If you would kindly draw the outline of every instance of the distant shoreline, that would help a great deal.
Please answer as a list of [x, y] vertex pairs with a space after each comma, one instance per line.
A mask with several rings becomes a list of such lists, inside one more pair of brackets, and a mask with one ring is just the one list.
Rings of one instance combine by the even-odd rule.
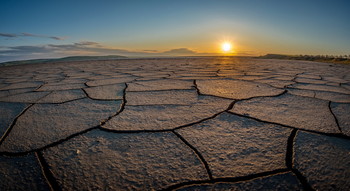
[[294, 55], [272, 54], [268, 54], [261, 56], [231, 56], [227, 55], [217, 56], [170, 56], [148, 57], [129, 57], [117, 55], [99, 56], [72, 56], [60, 58], [37, 59], [10, 61], [0, 63], [0, 67], [24, 65], [33, 64], [57, 63], [68, 62], [92, 61], [99, 61], [122, 60], [130, 60], [151, 59], [175, 59], [198, 58], [219, 58], [217, 57], [223, 58], [227, 57], [228, 58], [244, 58], [267, 59], [271, 59], [290, 60], [307, 61], [328, 63], [339, 64], [350, 64], [350, 55], [347, 57], [332, 56], [328, 56], [298, 55]]
[[117, 55], [109, 55], [107, 56], [72, 56], [60, 58], [56, 58], [40, 59], [21, 60], [16, 61], [12, 61], [4, 62], [0, 63], [0, 66], [9, 66], [16, 65], [33, 64], [37, 64], [53, 62], [59, 62], [78, 61], [90, 61], [107, 60], [124, 59], [128, 57]]
[[106, 56], [74, 56], [59, 58], [38, 59], [23, 60], [13, 61], [9, 61], [0, 63], [0, 67], [5, 66], [21, 65], [34, 64], [52, 63], [55, 62], [59, 63], [59, 62], [90, 61], [101, 61], [116, 60], [133, 59], [131, 60], [138, 59], [173, 59], [180, 58], [178, 59], [189, 58], [208, 58], [227, 57], [248, 58], [253, 58], [255, 57], [245, 56], [169, 56], [149, 57], [130, 57], [115, 55], [110, 55]]

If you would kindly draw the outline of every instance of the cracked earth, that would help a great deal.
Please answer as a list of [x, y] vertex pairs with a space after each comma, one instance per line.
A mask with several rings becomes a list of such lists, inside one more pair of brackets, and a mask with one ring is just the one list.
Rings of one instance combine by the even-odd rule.
[[350, 190], [350, 66], [315, 62], [229, 58], [215, 58], [131, 59], [108, 61], [94, 61], [38, 64], [6, 67], [0, 67], [0, 190]]

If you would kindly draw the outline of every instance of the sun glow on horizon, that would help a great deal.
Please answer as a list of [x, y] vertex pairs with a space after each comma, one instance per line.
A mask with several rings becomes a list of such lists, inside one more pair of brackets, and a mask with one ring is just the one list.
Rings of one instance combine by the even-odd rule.
[[221, 49], [224, 53], [228, 53], [232, 52], [232, 44], [229, 42], [223, 42], [221, 45]]

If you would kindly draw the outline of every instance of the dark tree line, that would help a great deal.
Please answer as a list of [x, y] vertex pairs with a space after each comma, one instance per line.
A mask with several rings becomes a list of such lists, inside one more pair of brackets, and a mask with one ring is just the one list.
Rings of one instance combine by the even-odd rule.
[[349, 62], [350, 60], [350, 54], [348, 55], [291, 55], [273, 54], [266, 54], [268, 55], [261, 56], [258, 58], [275, 59], [281, 59], [300, 60], [317, 61], [321, 61], [338, 62]]
[[345, 60], [350, 59], [350, 54], [348, 55], [305, 55], [293, 56], [291, 57], [300, 58], [304, 60], [331, 60], [335, 59], [341, 61], [341, 60]]

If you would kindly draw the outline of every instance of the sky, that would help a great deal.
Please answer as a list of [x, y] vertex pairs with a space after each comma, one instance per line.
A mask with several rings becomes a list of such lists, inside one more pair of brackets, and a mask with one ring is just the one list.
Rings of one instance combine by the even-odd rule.
[[[120, 55], [132, 57], [232, 55], [245, 56], [256, 56], [271, 53], [281, 54], [350, 55], [350, 1], [346, 0], [213, 0], [124, 0], [58, 0], [0, 0], [0, 62], [18, 60], [44, 58], [54, 58], [80, 55]], [[230, 42], [233, 50], [225, 53], [221, 49], [222, 42]]]

